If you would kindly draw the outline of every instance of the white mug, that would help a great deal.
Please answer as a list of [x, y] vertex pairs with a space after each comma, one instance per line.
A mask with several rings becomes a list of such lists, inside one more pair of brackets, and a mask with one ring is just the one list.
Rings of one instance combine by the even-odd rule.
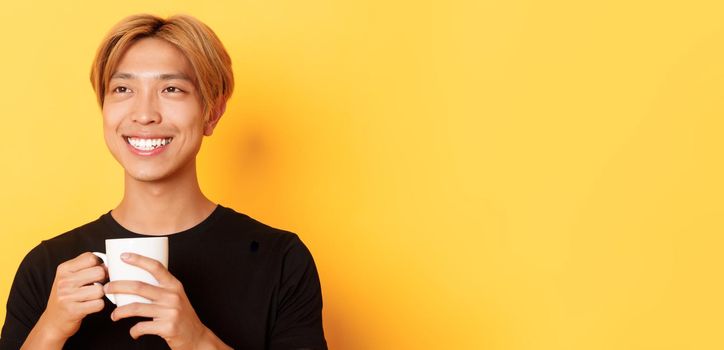
[[[141, 281], [150, 284], [158, 286], [159, 282], [147, 271], [135, 266], [128, 264], [121, 260], [121, 254], [126, 253], [133, 253], [157, 260], [162, 263], [164, 267], [168, 268], [168, 237], [143, 237], [139, 238], [105, 239], [106, 253], [94, 252], [92, 253], [102, 259], [108, 270], [110, 281], [127, 280]], [[141, 296], [130, 294], [105, 294], [110, 301], [118, 306], [122, 306], [136, 302], [141, 303], [150, 303], [151, 301]]]

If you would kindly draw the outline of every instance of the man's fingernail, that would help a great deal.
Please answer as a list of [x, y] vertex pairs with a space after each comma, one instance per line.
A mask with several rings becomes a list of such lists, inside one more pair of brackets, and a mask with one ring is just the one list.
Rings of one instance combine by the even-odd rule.
[[131, 257], [132, 256], [128, 253], [124, 253], [121, 255], [121, 259], [125, 260], [129, 260]]

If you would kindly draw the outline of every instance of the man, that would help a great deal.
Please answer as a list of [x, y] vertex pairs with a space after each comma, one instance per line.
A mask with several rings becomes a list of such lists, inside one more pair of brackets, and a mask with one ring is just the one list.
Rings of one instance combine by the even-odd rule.
[[[322, 301], [319, 279], [311, 254], [295, 234], [271, 228], [231, 209], [215, 204], [204, 196], [198, 184], [195, 159], [204, 136], [210, 136], [222, 115], [233, 88], [231, 61], [221, 42], [207, 26], [190, 16], [176, 16], [164, 19], [149, 15], [137, 15], [125, 19], [115, 26], [101, 44], [92, 67], [91, 80], [102, 110], [105, 140], [110, 151], [125, 170], [124, 195], [119, 205], [97, 220], [39, 244], [23, 260], [15, 277], [7, 305], [7, 315], [0, 339], [0, 350], [17, 349], [326, 349], [321, 317]], [[104, 250], [104, 239], [140, 237], [145, 236], [167, 236], [169, 241], [169, 264], [167, 269], [157, 261], [131, 253], [125, 261], [148, 271], [159, 281], [159, 286], [131, 281], [108, 282], [107, 270], [91, 252]], [[104, 293], [136, 294], [151, 300], [150, 304], [135, 303], [117, 308], [104, 299]]]

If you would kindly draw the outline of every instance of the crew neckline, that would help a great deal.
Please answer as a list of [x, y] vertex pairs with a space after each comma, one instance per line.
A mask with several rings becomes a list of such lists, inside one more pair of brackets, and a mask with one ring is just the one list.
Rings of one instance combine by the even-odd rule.
[[110, 210], [100, 218], [109, 227], [114, 235], [122, 238], [139, 237], [179, 237], [192, 235], [204, 232], [226, 211], [226, 208], [219, 204], [217, 204], [214, 210], [202, 221], [191, 228], [178, 232], [160, 235], [154, 235], [142, 234], [131, 231], [124, 227], [113, 218]]

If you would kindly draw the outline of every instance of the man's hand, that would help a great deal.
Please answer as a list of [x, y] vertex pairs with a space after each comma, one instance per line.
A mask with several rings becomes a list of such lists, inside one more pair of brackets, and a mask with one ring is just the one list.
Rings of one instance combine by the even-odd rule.
[[124, 318], [137, 316], [151, 318], [151, 321], [139, 322], [130, 329], [131, 336], [135, 339], [146, 334], [154, 334], [162, 337], [172, 350], [200, 349], [204, 348], [217, 349], [228, 349], [199, 319], [190, 303], [180, 282], [158, 261], [137, 254], [127, 253], [122, 255], [123, 261], [148, 271], [159, 282], [159, 286], [155, 286], [139, 281], [113, 281], [105, 285], [105, 293], [135, 294], [151, 300], [151, 304], [135, 303], [119, 307], [111, 314], [112, 321], [116, 321]]
[[101, 311], [104, 307], [104, 295], [102, 286], [92, 284], [96, 282], [104, 282], [107, 278], [107, 272], [99, 258], [88, 251], [73, 259], [65, 262], [58, 266], [46, 308], [36, 326], [31, 333], [42, 334], [49, 337], [58, 342], [63, 342], [79, 330], [83, 318], [89, 314]]

